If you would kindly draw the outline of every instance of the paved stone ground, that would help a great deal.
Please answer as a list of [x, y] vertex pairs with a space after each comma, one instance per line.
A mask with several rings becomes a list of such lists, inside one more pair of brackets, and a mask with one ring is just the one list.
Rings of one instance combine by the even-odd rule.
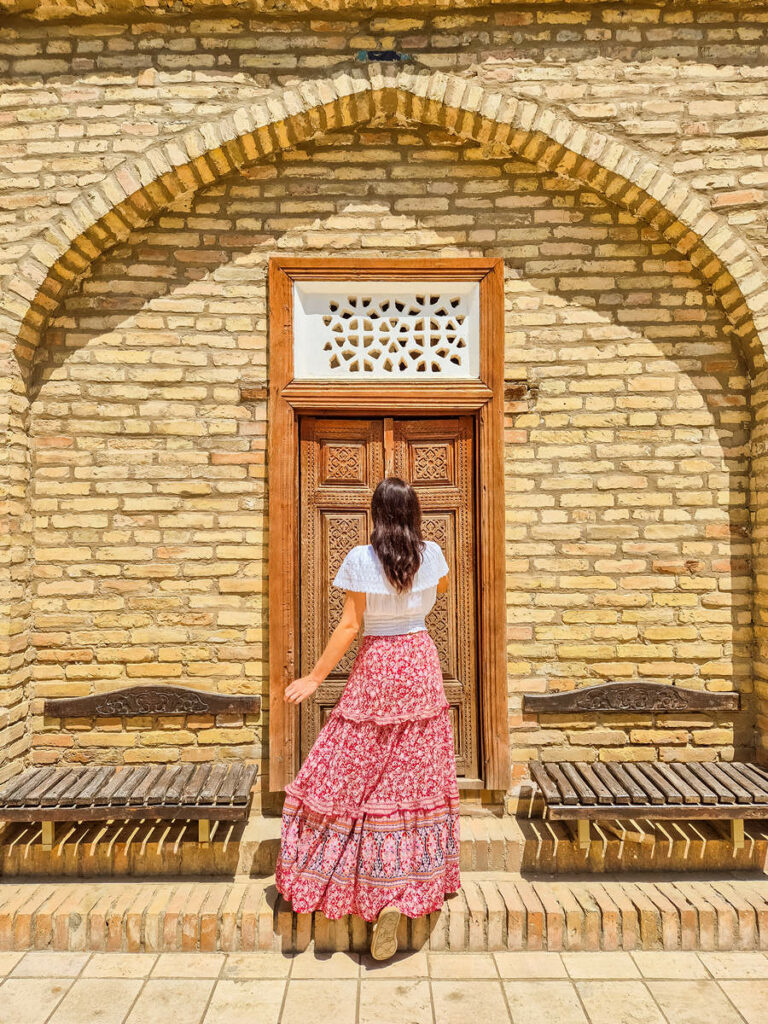
[[317, 954], [311, 948], [301, 953], [79, 953], [42, 951], [0, 954], [0, 1024], [337, 1024], [511, 1024], [702, 1024], [765, 1024], [768, 1001], [768, 955], [761, 952], [512, 952], [484, 953], [408, 952], [380, 965], [363, 955], [345, 953]]

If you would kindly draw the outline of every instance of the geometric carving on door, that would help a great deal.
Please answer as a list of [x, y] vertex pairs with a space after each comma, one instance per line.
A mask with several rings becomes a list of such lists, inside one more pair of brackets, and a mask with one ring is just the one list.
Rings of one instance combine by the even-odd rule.
[[[453, 633], [449, 626], [451, 612], [449, 608], [450, 592], [437, 595], [435, 604], [425, 620], [427, 628], [434, 640], [440, 657], [441, 667], [444, 677], [451, 677], [457, 674], [456, 658], [451, 641]], [[426, 539], [434, 541], [439, 544], [450, 564], [455, 564], [455, 555], [453, 551], [453, 539], [449, 533], [447, 517], [440, 515], [431, 515], [423, 515], [422, 524], [423, 534]]]
[[332, 483], [347, 484], [364, 482], [364, 464], [365, 450], [362, 445], [356, 445], [342, 444], [326, 441], [321, 446], [321, 458], [323, 462], [322, 476], [324, 484]]
[[[332, 513], [324, 512], [322, 516], [323, 525], [322, 532], [325, 536], [328, 550], [325, 562], [327, 569], [326, 592], [328, 596], [328, 624], [332, 631], [341, 619], [345, 596], [344, 590], [330, 585], [335, 576], [347, 552], [363, 540], [367, 525], [365, 515], [358, 512], [346, 513]], [[358, 644], [353, 643], [335, 669], [335, 673], [347, 673], [351, 670]]]
[[454, 483], [452, 454], [454, 449], [446, 443], [430, 444], [424, 444], [414, 443], [411, 448], [412, 470], [412, 480], [414, 487], [420, 483], [439, 483], [450, 484]]

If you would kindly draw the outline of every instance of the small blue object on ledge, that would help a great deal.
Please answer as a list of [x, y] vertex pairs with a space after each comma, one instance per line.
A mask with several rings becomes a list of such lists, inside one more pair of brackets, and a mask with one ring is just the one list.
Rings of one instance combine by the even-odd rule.
[[356, 55], [357, 60], [363, 62], [400, 62], [413, 60], [411, 55], [393, 50], [359, 50]]

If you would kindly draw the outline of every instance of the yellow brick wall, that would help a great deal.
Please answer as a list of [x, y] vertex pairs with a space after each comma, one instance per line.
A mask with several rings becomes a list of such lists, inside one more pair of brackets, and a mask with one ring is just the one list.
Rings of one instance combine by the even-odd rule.
[[[752, 439], [746, 371], [720, 306], [690, 264], [655, 233], [590, 190], [478, 145], [461, 145], [432, 128], [393, 126], [381, 111], [373, 125], [292, 149], [165, 211], [157, 222], [99, 260], [44, 333], [32, 382], [25, 381], [3, 337], [6, 322], [32, 293], [2, 289], [0, 313], [3, 545], [0, 566], [0, 778], [34, 761], [266, 757], [266, 720], [134, 720], [125, 739], [114, 723], [43, 723], [33, 698], [156, 680], [262, 691], [265, 674], [265, 407], [239, 405], [237, 384], [267, 375], [265, 269], [270, 253], [502, 255], [506, 262], [506, 360], [509, 379], [529, 378], [531, 393], [506, 405], [509, 714], [517, 779], [530, 756], [619, 756], [664, 757], [752, 756], [755, 740], [768, 752], [768, 658], [762, 659], [766, 598], [755, 592], [756, 654], [751, 665], [752, 579], [764, 586], [765, 373], [754, 376]], [[213, 124], [240, 105], [273, 104], [284, 87], [352, 68], [359, 48], [392, 47], [414, 56], [412, 67], [457, 73], [501, 94], [535, 101], [656, 161], [679, 187], [691, 187], [760, 257], [765, 251], [768, 132], [768, 3], [499, 3], [486, 10], [417, 9], [392, 17], [375, 4], [343, 12], [211, 16], [42, 23], [9, 17], [0, 30], [0, 285], [30, 270], [29, 246], [46, 248], [58, 216], [81, 205], [121, 162]], [[743, 711], [735, 716], [523, 720], [520, 694], [546, 687], [639, 677], [743, 693]], [[750, 288], [755, 283], [735, 247], [729, 254]]]
[[[32, 410], [35, 628], [34, 696], [77, 695], [128, 684], [161, 682], [265, 693], [266, 672], [266, 406], [239, 404], [239, 383], [268, 377], [266, 271], [270, 254], [494, 255], [506, 259], [506, 378], [530, 380], [531, 395], [507, 402], [505, 447], [509, 700], [515, 773], [533, 756], [623, 757], [631, 740], [639, 757], [675, 757], [689, 743], [693, 757], [745, 755], [753, 745], [750, 693], [750, 566], [746, 503], [749, 414], [745, 373], [722, 313], [692, 268], [651, 231], [583, 187], [429, 129], [367, 130], [334, 134], [179, 203], [100, 261], [50, 326], [39, 353]], [[124, 731], [116, 723], [70, 722], [63, 737], [58, 723], [34, 719], [33, 760], [184, 760], [267, 755], [265, 717], [258, 724], [136, 720]], [[745, 712], [733, 720], [669, 719], [523, 721], [520, 693], [632, 677], [745, 693]]]

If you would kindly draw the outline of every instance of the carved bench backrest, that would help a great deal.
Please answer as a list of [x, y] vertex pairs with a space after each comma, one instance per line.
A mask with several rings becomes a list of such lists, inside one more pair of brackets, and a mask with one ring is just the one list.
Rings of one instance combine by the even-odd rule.
[[564, 713], [571, 712], [649, 712], [734, 711], [739, 709], [739, 694], [732, 692], [725, 693], [694, 690], [684, 687], [645, 682], [611, 682], [592, 686], [579, 687], [568, 691], [523, 695], [523, 711]]
[[88, 696], [69, 698], [47, 698], [44, 703], [44, 715], [56, 717], [119, 717], [161, 715], [219, 714], [225, 713], [259, 714], [262, 699], [257, 695], [224, 694], [166, 685], [131, 687]]

